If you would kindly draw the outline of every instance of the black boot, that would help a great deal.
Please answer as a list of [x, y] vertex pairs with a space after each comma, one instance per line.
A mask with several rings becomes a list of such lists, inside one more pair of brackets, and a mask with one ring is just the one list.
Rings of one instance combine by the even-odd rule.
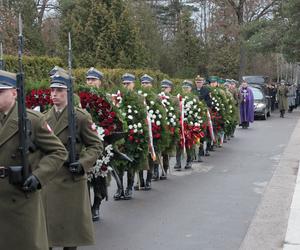
[[151, 190], [151, 186], [152, 174], [151, 170], [148, 170], [147, 172], [147, 176], [145, 186], [145, 191], [147, 191]]
[[159, 166], [156, 162], [155, 164], [154, 162], [153, 173], [152, 179], [155, 181], [159, 180]]
[[192, 167], [192, 161], [190, 157], [188, 155], [187, 160], [187, 162], [185, 168], [186, 169], [191, 169]]
[[99, 221], [100, 217], [100, 209], [101, 201], [101, 197], [95, 196], [94, 198], [94, 202], [92, 208], [92, 220], [95, 221]]
[[128, 200], [132, 199], [132, 189], [134, 181], [134, 177], [133, 173], [130, 172], [132, 171], [127, 171], [127, 187], [124, 193], [124, 200]]
[[125, 173], [122, 173], [118, 174], [120, 181], [120, 187], [119, 184], [116, 192], [113, 197], [115, 201], [116, 200], [119, 200], [123, 198], [124, 198], [124, 194], [123, 181], [123, 174]]
[[174, 167], [175, 170], [180, 171], [181, 171], [181, 152], [180, 154], [176, 153], [176, 163]]
[[161, 177], [160, 175], [160, 180], [164, 180], [167, 179], [167, 174], [169, 167], [169, 156], [168, 154], [164, 154], [162, 155], [163, 159], [163, 164], [164, 172], [166, 173], [162, 173]]
[[143, 174], [143, 170], [139, 171], [139, 186], [138, 184], [134, 186], [134, 189], [137, 190], [141, 190], [145, 188], [145, 184]]

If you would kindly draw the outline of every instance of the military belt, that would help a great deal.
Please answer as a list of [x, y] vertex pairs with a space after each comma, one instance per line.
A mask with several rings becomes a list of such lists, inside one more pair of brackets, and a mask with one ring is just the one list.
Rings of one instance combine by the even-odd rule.
[[4, 178], [8, 176], [8, 168], [4, 167], [0, 167], [0, 178]]

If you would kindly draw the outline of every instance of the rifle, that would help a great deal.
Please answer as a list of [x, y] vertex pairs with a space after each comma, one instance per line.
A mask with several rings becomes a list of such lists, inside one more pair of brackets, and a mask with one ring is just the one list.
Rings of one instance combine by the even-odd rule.
[[71, 172], [76, 172], [78, 166], [75, 163], [77, 162], [76, 151], [75, 144], [76, 146], [76, 123], [75, 114], [74, 103], [73, 88], [72, 73], [71, 75], [72, 65], [71, 40], [70, 31], [68, 34], [68, 70], [69, 80], [67, 88], [67, 98], [68, 102], [67, 106], [68, 118], [68, 142], [69, 160], [70, 168]]
[[21, 166], [13, 166], [9, 167], [9, 182], [15, 185], [19, 185], [23, 184], [31, 172], [29, 165], [28, 159], [28, 155], [30, 144], [30, 138], [31, 124], [27, 117], [25, 102], [24, 79], [23, 65], [22, 64], [23, 44], [22, 23], [21, 14], [19, 14], [19, 25], [18, 48], [18, 55], [19, 71], [17, 74], [17, 81], [16, 85], [17, 89], [18, 122], [19, 132], [19, 150], [21, 158]]

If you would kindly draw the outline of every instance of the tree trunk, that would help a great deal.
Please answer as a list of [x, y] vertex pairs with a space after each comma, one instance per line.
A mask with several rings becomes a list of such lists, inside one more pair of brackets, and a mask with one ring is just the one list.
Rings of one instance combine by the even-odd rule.
[[242, 80], [242, 76], [246, 75], [245, 74], [246, 60], [246, 49], [244, 43], [243, 38], [241, 38], [240, 45], [240, 52], [239, 69], [239, 79], [240, 83]]

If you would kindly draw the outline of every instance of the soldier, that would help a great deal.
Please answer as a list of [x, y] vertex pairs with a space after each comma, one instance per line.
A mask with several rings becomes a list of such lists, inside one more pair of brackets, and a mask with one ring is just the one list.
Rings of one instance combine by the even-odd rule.
[[[155, 160], [154, 162], [150, 153], [149, 153], [147, 157], [148, 159], [148, 164], [145, 168], [144, 170], [141, 170], [138, 172], [139, 176], [140, 184], [135, 186], [135, 190], [139, 190], [140, 187], [146, 191], [147, 191], [151, 189], [151, 183], [152, 177], [154, 180], [158, 180], [159, 176], [159, 166], [157, 162]], [[152, 88], [153, 80], [154, 79], [150, 76], [146, 74], [142, 76], [140, 80], [141, 80], [142, 87], [145, 88], [149, 89]], [[147, 170], [147, 175], [146, 180], [144, 180], [143, 171], [146, 170]]]
[[[161, 174], [160, 179], [163, 180], [167, 179], [167, 174], [169, 167], [169, 154], [166, 150], [165, 152], [162, 152], [162, 162], [164, 170], [164, 171], [166, 175], [162, 175]], [[173, 87], [173, 85], [172, 81], [168, 80], [169, 79], [165, 79], [161, 81], [161, 89], [166, 95], [170, 95], [172, 91]], [[169, 97], [174, 100], [174, 102], [178, 103], [177, 98], [172, 96]], [[179, 108], [179, 103], [178, 106]], [[173, 146], [172, 144], [171, 146]]]
[[[106, 198], [107, 198], [107, 188], [106, 177], [100, 176], [95, 177], [93, 174], [88, 182], [88, 187], [93, 189], [94, 194], [94, 198], [92, 208], [92, 217], [93, 221], [99, 221], [100, 217], [100, 209], [101, 201]], [[86, 76], [86, 84], [91, 87], [100, 88], [102, 84], [103, 78], [103, 73], [92, 67], [87, 71]]]
[[[78, 161], [74, 163], [65, 162], [64, 166], [46, 187], [44, 191], [44, 196], [48, 233], [49, 247], [62, 246], [67, 250], [75, 250], [78, 246], [94, 244], [94, 234], [90, 204], [87, 185], [87, 177], [86, 173], [91, 169], [100, 155], [103, 149], [102, 143], [98, 137], [95, 126], [90, 115], [82, 109], [75, 107], [76, 135], [76, 143], [75, 148]], [[51, 77], [51, 98], [54, 105], [45, 115], [47, 121], [63, 144], [68, 148], [69, 135], [68, 124], [68, 108], [67, 87], [70, 81], [69, 76], [63, 72], [59, 71]]]
[[[52, 179], [62, 166], [67, 157], [67, 152], [65, 148], [52, 131], [41, 114], [31, 110], [27, 110], [27, 117], [30, 122], [30, 150], [28, 153], [28, 161], [32, 172], [23, 185], [23, 187], [13, 186], [10, 182], [9, 166], [17, 166], [21, 164], [19, 148], [20, 144], [18, 129], [18, 113], [16, 101], [17, 94], [16, 87], [16, 75], [5, 71], [0, 71], [0, 195], [1, 199], [0, 208], [0, 219], [1, 223], [0, 232], [0, 249], [19, 250], [44, 250], [48, 249], [48, 244], [44, 211], [42, 206], [41, 191], [50, 179]], [[26, 189], [29, 193], [24, 193], [22, 190]]]
[[[195, 93], [198, 97], [200, 101], [202, 101], [201, 100], [205, 102], [208, 108], [210, 108], [212, 104], [211, 103], [210, 90], [205, 85], [204, 87], [205, 80], [204, 78], [198, 75], [195, 79], [195, 83], [196, 87], [195, 89]], [[210, 155], [206, 149], [207, 147], [207, 139], [205, 139], [199, 148], [198, 157], [198, 162], [202, 162], [201, 156], [208, 156]]]
[[[178, 143], [176, 150], [176, 163], [174, 167], [175, 170], [180, 171], [181, 171], [181, 157], [183, 153], [181, 146]], [[187, 156], [187, 160], [186, 164], [184, 168], [186, 169], [190, 169], [192, 168], [193, 154], [193, 149], [188, 149], [186, 150]], [[192, 93], [193, 85], [193, 84], [191, 81], [185, 80], [182, 84], [183, 93], [188, 93], [186, 94]]]
[[[124, 169], [120, 169], [118, 174], [121, 182], [121, 187], [119, 187], [114, 195], [114, 199], [116, 200], [125, 199], [123, 200], [128, 200], [132, 199], [132, 194], [133, 196], [132, 190], [134, 182], [134, 171], [132, 166], [127, 166], [127, 187], [125, 191], [124, 190], [123, 183]], [[122, 83], [129, 91], [133, 91], [135, 86], [135, 76], [131, 74], [127, 73], [125, 73], [122, 77]]]

